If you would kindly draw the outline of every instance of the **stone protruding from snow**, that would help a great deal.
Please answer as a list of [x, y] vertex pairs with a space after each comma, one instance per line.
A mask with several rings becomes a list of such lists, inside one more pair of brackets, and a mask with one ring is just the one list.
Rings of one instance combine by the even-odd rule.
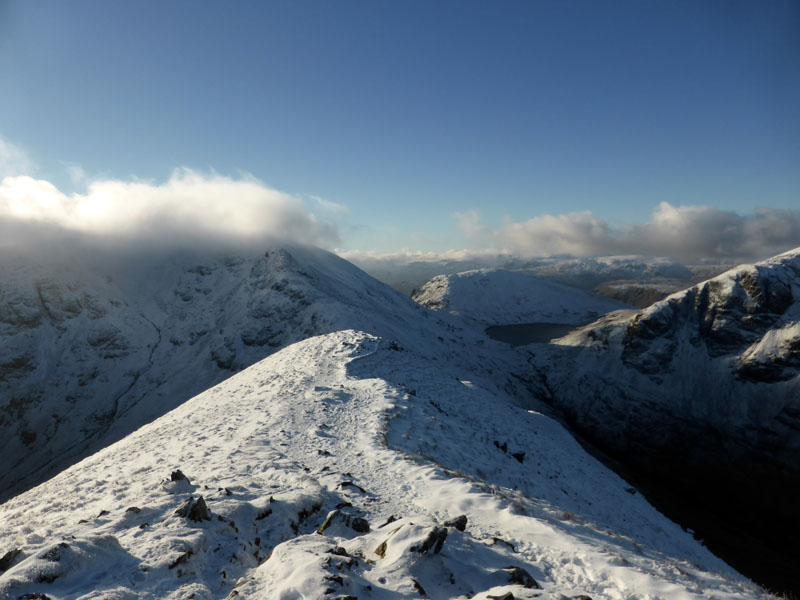
[[183, 517], [195, 522], [211, 520], [210, 512], [203, 497], [199, 496], [196, 500], [191, 497], [185, 500], [178, 508], [175, 512], [178, 516]]
[[422, 554], [426, 554], [431, 550], [433, 554], [437, 554], [441, 551], [446, 539], [448, 535], [448, 531], [446, 527], [433, 527], [430, 531], [422, 543], [413, 545], [410, 547], [410, 551]]
[[0, 560], [0, 574], [6, 571], [15, 564], [16, 560], [23, 552], [19, 549], [12, 549], [4, 554]]
[[464, 532], [466, 528], [468, 520], [467, 515], [461, 515], [449, 520], [447, 520], [442, 524], [446, 527], [453, 527], [459, 531]]
[[342, 537], [349, 537], [356, 533], [365, 533], [370, 531], [370, 527], [368, 521], [362, 517], [350, 514], [343, 509], [337, 509], [329, 513], [324, 521], [316, 531], [318, 534], [335, 535]]
[[523, 587], [537, 589], [541, 589], [539, 585], [533, 577], [523, 568], [514, 566], [510, 566], [502, 569], [509, 574], [511, 583], [523, 586]]

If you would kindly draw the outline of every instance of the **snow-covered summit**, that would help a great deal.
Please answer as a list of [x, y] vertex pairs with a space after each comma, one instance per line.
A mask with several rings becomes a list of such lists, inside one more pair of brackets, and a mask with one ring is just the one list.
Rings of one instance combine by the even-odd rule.
[[[0, 435], [4, 440], [4, 460], [0, 468], [0, 500], [45, 478], [77, 459], [134, 430], [189, 398], [282, 347], [317, 334], [352, 328], [391, 337], [409, 345], [422, 343], [421, 351], [436, 360], [463, 354], [462, 346], [485, 343], [444, 315], [435, 316], [339, 257], [318, 249], [297, 246], [253, 254], [151, 252], [147, 254], [102, 256], [74, 253], [63, 260], [49, 255], [39, 265], [6, 252], [0, 263]], [[476, 373], [492, 360], [475, 356]], [[482, 353], [479, 348], [461, 361]]]
[[98, 599], [345, 598], [564, 598], [758, 598], [764, 595], [655, 510], [627, 484], [594, 460], [554, 421], [514, 406], [505, 395], [464, 379], [470, 369], [452, 364], [443, 367], [397, 342], [353, 331], [342, 331], [296, 343], [210, 389], [161, 418], [0, 507], [0, 598]]
[[452, 312], [490, 325], [541, 322], [572, 324], [583, 324], [611, 311], [628, 308], [625, 304], [606, 298], [596, 296], [578, 289], [536, 277], [527, 272], [498, 269], [483, 269], [463, 272], [453, 275], [439, 275], [428, 282], [412, 297], [416, 302], [431, 309]]

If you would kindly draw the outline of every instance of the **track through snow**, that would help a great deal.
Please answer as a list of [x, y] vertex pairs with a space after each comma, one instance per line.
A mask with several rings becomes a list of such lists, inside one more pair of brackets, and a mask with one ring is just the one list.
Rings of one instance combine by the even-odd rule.
[[[212, 598], [448, 598], [461, 597], [572, 598], [755, 598], [763, 594], [655, 510], [627, 484], [587, 455], [557, 423], [467, 381], [468, 373], [451, 372], [390, 341], [354, 331], [342, 331], [296, 343], [200, 395], [119, 442], [82, 461], [51, 480], [0, 506], [0, 555], [18, 550], [0, 575], [0, 599], [39, 593], [55, 599]], [[444, 524], [461, 515], [467, 522]], [[210, 511], [206, 520], [199, 496]]]

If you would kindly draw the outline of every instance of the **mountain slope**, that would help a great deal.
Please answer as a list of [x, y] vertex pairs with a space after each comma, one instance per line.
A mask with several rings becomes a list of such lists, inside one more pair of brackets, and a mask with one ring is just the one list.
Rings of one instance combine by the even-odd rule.
[[[316, 248], [274, 248], [262, 255], [239, 255], [176, 253], [98, 256], [98, 252], [73, 253], [61, 264], [50, 255], [40, 266], [6, 252], [0, 265], [0, 431], [4, 441], [4, 459], [0, 472], [0, 500], [47, 478], [67, 465], [161, 415], [187, 399], [284, 346], [313, 335], [353, 327], [411, 343], [425, 338], [424, 352], [436, 360], [463, 355], [462, 347], [483, 344], [476, 334], [463, 330], [447, 315], [435, 316], [340, 258]], [[480, 357], [481, 346], [461, 360], [474, 360], [477, 374], [488, 375], [495, 356]]]
[[759, 598], [762, 594], [648, 505], [641, 496], [591, 458], [551, 419], [513, 406], [508, 397], [464, 379], [470, 368], [435, 364], [412, 348], [355, 331], [343, 331], [294, 344], [195, 398], [156, 421], [0, 507], [0, 554], [7, 556], [0, 579], [1, 597], [111, 598], [405, 598], [500, 597], [510, 591], [515, 598], [565, 598], [582, 594], [597, 598]]
[[[741, 266], [637, 312], [617, 313], [573, 332], [531, 358], [540, 379], [550, 391], [552, 401], [581, 433], [673, 495], [691, 494], [698, 506], [706, 506], [713, 515], [725, 514], [729, 540], [744, 561], [750, 559], [757, 570], [771, 571], [783, 585], [796, 587], [791, 571], [799, 554], [787, 540], [798, 531], [800, 520], [796, 499], [800, 489], [800, 295], [800, 250], [794, 250], [757, 264]], [[754, 559], [753, 554], [770, 558]]]
[[592, 295], [581, 290], [529, 275], [523, 272], [498, 269], [468, 271], [452, 275], [440, 275], [427, 282], [413, 297], [416, 302], [431, 309], [453, 312], [488, 325], [542, 322], [570, 324], [581, 324], [614, 310], [628, 308], [624, 304], [610, 299]]
[[[793, 251], [755, 265], [739, 267], [637, 312], [617, 313], [578, 330], [559, 340], [548, 365], [548, 382], [558, 402], [582, 415], [594, 430], [624, 428], [625, 439], [634, 439], [633, 431], [651, 420], [663, 428], [664, 419], [680, 419], [682, 428], [693, 426], [716, 431], [725, 438], [726, 451], [733, 457], [758, 453], [792, 470], [800, 463], [800, 290], [800, 251]], [[647, 436], [651, 443], [673, 444], [663, 436]], [[640, 407], [633, 413], [628, 412], [636, 398]], [[624, 410], [624, 419], [608, 419]]]

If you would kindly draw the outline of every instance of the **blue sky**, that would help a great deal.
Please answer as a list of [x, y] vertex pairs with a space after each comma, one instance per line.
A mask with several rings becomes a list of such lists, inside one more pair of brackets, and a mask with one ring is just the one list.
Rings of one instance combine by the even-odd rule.
[[[537, 2], [118, 2], [0, 1], [0, 138], [24, 155], [31, 176], [50, 182], [65, 194], [84, 193], [88, 182], [96, 179], [164, 183], [177, 167], [239, 179], [248, 173], [270, 187], [302, 199], [339, 230], [339, 248], [393, 252], [402, 248], [439, 251], [489, 243], [499, 245], [509, 226], [537, 218], [588, 211], [605, 226], [622, 229], [651, 221], [659, 206], [703, 206], [748, 217], [757, 206], [795, 214], [800, 201], [800, 3], [723, 1]], [[313, 197], [348, 208], [326, 211]], [[473, 228], [459, 228], [457, 214], [468, 215]]]

